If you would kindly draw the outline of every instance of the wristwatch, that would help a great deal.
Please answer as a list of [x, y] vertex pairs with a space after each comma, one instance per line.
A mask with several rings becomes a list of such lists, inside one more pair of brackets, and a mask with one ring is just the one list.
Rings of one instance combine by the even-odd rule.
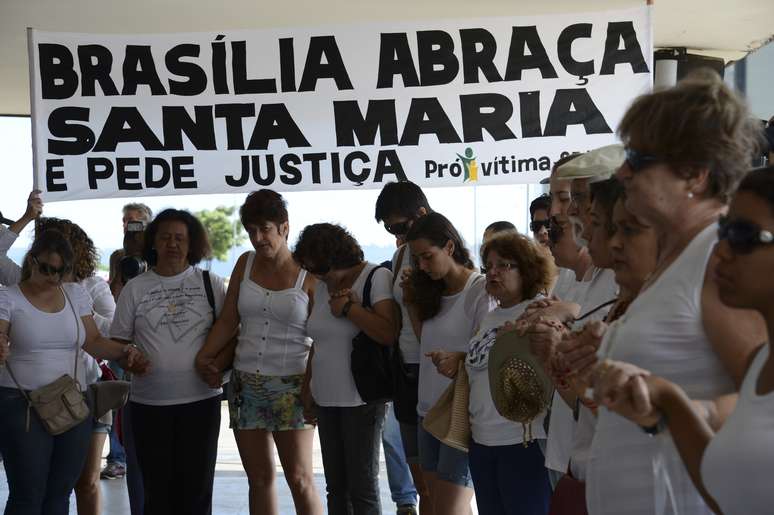
[[343, 318], [347, 318], [350, 310], [353, 304], [354, 304], [352, 300], [350, 298], [345, 304], [342, 309], [341, 315]]

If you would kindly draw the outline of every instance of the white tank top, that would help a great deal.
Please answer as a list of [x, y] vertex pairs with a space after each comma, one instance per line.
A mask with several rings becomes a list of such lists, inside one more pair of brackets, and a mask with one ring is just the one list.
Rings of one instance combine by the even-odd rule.
[[238, 309], [241, 323], [235, 355], [234, 368], [243, 372], [272, 376], [296, 375], [305, 373], [307, 359], [311, 345], [306, 329], [309, 299], [302, 287], [306, 276], [306, 271], [301, 269], [292, 288], [278, 291], [266, 289], [249, 279], [256, 253], [249, 252], [238, 300]]
[[745, 377], [735, 410], [712, 440], [705, 451], [701, 466], [702, 480], [707, 490], [716, 501], [725, 515], [743, 515], [771, 513], [774, 505], [774, 491], [771, 480], [771, 467], [774, 462], [774, 391], [763, 395], [756, 394], [757, 384], [761, 370], [770, 356], [768, 343], [758, 352]]
[[[712, 224], [699, 233], [654, 283], [642, 291], [623, 316], [608, 329], [609, 334], [599, 351], [601, 357], [632, 363], [681, 386], [692, 399], [710, 399], [735, 391], [734, 384], [709, 342], [702, 323], [701, 296], [707, 264], [715, 243], [717, 226]], [[694, 487], [668, 433], [652, 438], [635, 424], [605, 409], [600, 409], [587, 468], [587, 503], [590, 515], [655, 514], [707, 514], [711, 512]]]

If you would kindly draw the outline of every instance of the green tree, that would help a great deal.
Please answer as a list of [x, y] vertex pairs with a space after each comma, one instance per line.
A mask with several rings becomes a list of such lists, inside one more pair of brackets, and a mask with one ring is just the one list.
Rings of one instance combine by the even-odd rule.
[[213, 210], [202, 210], [193, 214], [201, 221], [208, 233], [212, 249], [213, 257], [221, 261], [227, 261], [230, 249], [243, 243], [246, 238], [240, 222], [234, 218], [235, 207], [218, 206]]

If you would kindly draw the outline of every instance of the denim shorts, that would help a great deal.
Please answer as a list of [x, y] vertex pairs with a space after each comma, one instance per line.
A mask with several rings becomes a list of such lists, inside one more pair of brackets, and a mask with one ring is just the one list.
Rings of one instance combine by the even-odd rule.
[[111, 428], [112, 424], [107, 424], [99, 421], [95, 421], [93, 426], [92, 433], [102, 433], [106, 434], [109, 433]]
[[424, 429], [422, 425], [423, 418], [420, 417], [418, 425], [418, 444], [420, 464], [424, 471], [436, 473], [438, 479], [457, 485], [465, 487], [470, 487], [472, 483], [469, 467], [468, 454], [444, 444]]

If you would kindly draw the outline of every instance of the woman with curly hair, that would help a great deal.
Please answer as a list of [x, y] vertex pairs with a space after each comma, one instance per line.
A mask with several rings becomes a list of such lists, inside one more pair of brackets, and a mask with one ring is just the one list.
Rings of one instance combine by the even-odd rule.
[[499, 414], [494, 404], [490, 390], [488, 367], [489, 354], [501, 326], [517, 319], [531, 302], [547, 294], [556, 276], [556, 269], [549, 249], [519, 233], [507, 232], [491, 237], [480, 250], [486, 276], [486, 291], [498, 302], [498, 307], [488, 313], [470, 342], [465, 363], [470, 385], [469, 412], [472, 440], [469, 451], [470, 468], [479, 512], [493, 515], [527, 513], [537, 515], [548, 511], [551, 489], [543, 454], [537, 440], [547, 438], [543, 426], [544, 413], [534, 419], [526, 435], [522, 425], [508, 420]]
[[416, 220], [406, 236], [415, 265], [404, 281], [404, 298], [417, 335], [420, 339], [419, 393], [417, 409], [420, 419], [418, 439], [420, 462], [429, 491], [434, 514], [456, 515], [469, 514], [472, 493], [467, 454], [444, 444], [424, 429], [420, 421], [435, 404], [456, 373], [460, 362], [466, 356], [469, 341], [485, 316], [493, 306], [486, 290], [484, 277], [474, 271], [470, 255], [457, 231], [446, 217], [438, 213], [430, 213]]
[[[35, 222], [35, 237], [52, 230], [62, 234], [72, 247], [73, 255], [72, 269], [63, 278], [63, 282], [76, 282], [85, 289], [89, 296], [94, 320], [101, 336], [108, 337], [115, 309], [115, 302], [106, 281], [95, 275], [99, 259], [99, 254], [92, 240], [81, 227], [69, 220], [50, 217], [36, 217]], [[101, 455], [105, 440], [112, 424], [109, 418], [95, 421], [87, 459], [75, 489], [79, 515], [98, 515], [101, 511], [101, 492], [99, 487]], [[82, 353], [82, 364], [86, 373], [86, 381], [89, 385], [99, 380], [101, 373], [99, 362], [86, 353]], [[4, 280], [9, 284], [15, 284], [22, 280], [23, 269], [7, 258], [2, 261]], [[7, 231], [7, 235], [0, 244], [0, 255], [5, 257], [8, 250], [18, 236], [17, 231], [24, 227], [25, 223]], [[35, 195], [31, 195], [28, 201], [28, 211], [21, 220], [31, 221], [28, 215], [41, 212], [36, 208]]]
[[[351, 370], [352, 339], [361, 331], [379, 344], [391, 347], [397, 339], [396, 307], [392, 294], [392, 275], [389, 270], [365, 261], [361, 248], [355, 239], [341, 226], [322, 223], [308, 226], [302, 231], [293, 253], [295, 260], [319, 280], [314, 293], [314, 302], [307, 324], [308, 334], [314, 341], [307, 367], [307, 377], [303, 394], [307, 416], [311, 418], [312, 397], [317, 407], [316, 413], [326, 481], [328, 512], [332, 514], [381, 515], [378, 479], [381, 433], [385, 415], [385, 402], [364, 402], [357, 388]], [[363, 297], [369, 292], [369, 307], [364, 307]]]

